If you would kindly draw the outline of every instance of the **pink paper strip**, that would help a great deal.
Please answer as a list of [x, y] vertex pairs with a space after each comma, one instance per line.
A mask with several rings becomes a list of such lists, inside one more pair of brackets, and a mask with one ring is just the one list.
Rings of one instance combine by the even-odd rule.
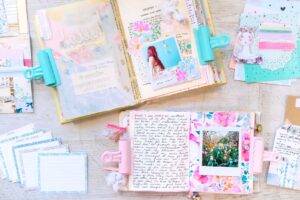
[[277, 34], [269, 33], [258, 33], [258, 38], [262, 39], [275, 40], [293, 40], [296, 38], [292, 35], [294, 34], [285, 34], [281, 33]]
[[259, 42], [259, 49], [264, 49], [281, 50], [291, 51], [295, 50], [295, 44], [293, 43], [280, 43], [264, 42]]
[[31, 59], [24, 59], [24, 65], [27, 67], [32, 67], [32, 63]]

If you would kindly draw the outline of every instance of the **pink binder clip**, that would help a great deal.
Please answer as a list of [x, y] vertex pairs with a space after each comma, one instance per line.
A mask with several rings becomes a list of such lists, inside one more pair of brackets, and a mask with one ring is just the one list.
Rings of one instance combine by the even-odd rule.
[[252, 145], [252, 154], [251, 152], [252, 158], [252, 167], [251, 169], [253, 174], [258, 174], [262, 172], [263, 166], [264, 147], [264, 142], [262, 137], [253, 137], [251, 147]]
[[252, 141], [252, 156], [253, 160], [252, 161], [252, 172], [253, 174], [257, 174], [262, 173], [263, 167], [263, 162], [266, 161], [279, 161], [283, 158], [277, 153], [276, 153], [268, 151], [264, 151], [264, 142], [262, 137], [254, 137]]
[[269, 151], [265, 151], [264, 154], [264, 161], [267, 161], [278, 162], [283, 159], [281, 155], [277, 153]]
[[117, 163], [119, 164], [118, 167], [107, 167], [104, 169], [111, 171], [120, 172], [118, 173], [129, 175], [131, 172], [131, 144], [130, 140], [123, 140], [119, 141], [119, 151], [106, 151], [101, 155], [101, 159], [103, 163], [110, 164]]

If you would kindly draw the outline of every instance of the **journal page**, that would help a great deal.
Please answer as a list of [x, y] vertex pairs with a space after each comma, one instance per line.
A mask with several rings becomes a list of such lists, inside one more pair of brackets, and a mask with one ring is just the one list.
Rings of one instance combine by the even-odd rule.
[[26, 4], [26, 0], [0, 0], [0, 113], [14, 113], [33, 112], [33, 102], [31, 81], [26, 80], [23, 74], [27, 67], [32, 67], [30, 37], [28, 31], [28, 25]]
[[26, 4], [27, 0], [0, 0], [0, 37], [13, 36], [17, 36], [20, 34], [27, 34], [28, 32], [28, 28], [27, 11]]
[[57, 87], [57, 95], [60, 106], [60, 114], [64, 120], [69, 120], [80, 117], [131, 105], [135, 104], [135, 99], [131, 88], [131, 84], [127, 67], [121, 42], [121, 38], [115, 22], [115, 18], [109, 1], [103, 0], [88, 0], [37, 12], [36, 22], [39, 28], [40, 36], [45, 46], [52, 49], [62, 84]]
[[129, 115], [129, 134], [132, 141], [132, 172], [130, 177], [129, 175], [129, 191], [172, 192], [179, 192], [188, 191], [189, 187], [188, 176], [188, 164], [189, 146], [188, 137], [190, 125], [190, 114], [182, 112], [159, 112], [133, 111]]
[[300, 171], [299, 167], [300, 163], [300, 155], [299, 157], [300, 150], [299, 146], [300, 138], [300, 127], [295, 125], [285, 124], [276, 131], [273, 148], [273, 152], [280, 154], [281, 158], [280, 160], [270, 162], [270, 164], [267, 175], [267, 184], [296, 190], [300, 190]]
[[201, 66], [198, 61], [195, 43], [192, 28], [186, 3], [184, 0], [145, 0], [141, 1], [137, 0], [116, 0], [127, 43], [127, 49], [130, 55], [133, 67], [137, 81], [141, 99], [145, 100], [178, 92], [213, 84], [214, 80], [210, 66]]
[[29, 113], [33, 112], [33, 98], [32, 94], [31, 81], [24, 78], [23, 74], [25, 69], [18, 67], [13, 67], [1, 68], [0, 66], [0, 113]]
[[254, 134], [255, 118], [255, 113], [221, 112], [200, 112], [191, 114], [191, 130], [189, 138], [190, 142], [190, 171], [190, 190], [194, 192], [222, 193], [231, 194], [247, 194], [253, 192], [253, 175], [250, 170], [251, 155], [250, 157], [251, 148], [250, 144]]

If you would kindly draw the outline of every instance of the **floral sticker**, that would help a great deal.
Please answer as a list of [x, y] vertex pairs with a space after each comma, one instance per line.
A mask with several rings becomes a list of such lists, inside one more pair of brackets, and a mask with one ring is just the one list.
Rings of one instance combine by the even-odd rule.
[[180, 69], [176, 72], [177, 80], [178, 81], [186, 81], [187, 79], [187, 72], [183, 70], [180, 70]]
[[139, 37], [135, 36], [129, 41], [129, 47], [128, 49], [129, 53], [136, 56], [139, 52], [141, 48], [142, 44], [142, 42]]
[[183, 54], [187, 54], [188, 55], [192, 54], [192, 46], [190, 41], [188, 40], [181, 40], [179, 43], [180, 50], [181, 50]]
[[247, 162], [249, 161], [250, 143], [250, 135], [246, 133], [247, 134], [243, 134], [242, 139], [242, 156], [243, 160]]
[[[128, 51], [131, 55], [136, 56], [138, 56], [139, 52], [144, 44], [147, 43], [154, 41], [154, 38], [157, 38], [157, 35], [154, 35], [152, 29], [151, 30], [151, 25], [142, 21], [137, 21], [133, 23], [133, 33], [132, 31], [133, 36], [129, 41], [129, 46]], [[154, 27], [157, 29], [158, 29], [156, 26]]]
[[152, 36], [153, 40], [158, 40], [161, 36], [162, 32], [161, 34], [161, 27], [159, 23], [155, 23], [157, 24], [152, 25], [152, 34], [153, 32]]
[[145, 32], [149, 32], [150, 30], [150, 26], [151, 28], [150, 24], [145, 23], [142, 21], [141, 21], [134, 22], [134, 26], [133, 24], [134, 29], [137, 33], [141, 34]]

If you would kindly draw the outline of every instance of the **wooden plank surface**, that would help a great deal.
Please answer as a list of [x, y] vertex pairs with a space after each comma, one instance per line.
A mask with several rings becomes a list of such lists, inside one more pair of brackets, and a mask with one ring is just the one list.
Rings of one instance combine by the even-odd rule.
[[[117, 145], [108, 141], [101, 135], [101, 131], [107, 122], [117, 123], [118, 117], [117, 112], [87, 119], [79, 122], [62, 125], [58, 123], [56, 112], [54, 108], [54, 104], [51, 98], [50, 90], [43, 85], [36, 82], [34, 85], [34, 92], [35, 114], [0, 115], [0, 134], [5, 132], [32, 122], [36, 124], [36, 127], [53, 131], [54, 136], [62, 138], [63, 143], [70, 145], [71, 151], [87, 151], [89, 158], [88, 176], [89, 180], [89, 191], [87, 195], [52, 195], [48, 196], [36, 191], [26, 191], [17, 184], [10, 183], [6, 180], [0, 180], [0, 200], [35, 200], [39, 199], [64, 200], [75, 200], [79, 199], [94, 200], [104, 199], [109, 200], [144, 200], [149, 199], [154, 200], [158, 199], [163, 200], [181, 200], [186, 199], [186, 195], [181, 193], [176, 194], [136, 193], [113, 193], [111, 188], [106, 185], [105, 180], [106, 173], [102, 169], [102, 165], [99, 160], [99, 155], [104, 151], [110, 149], [116, 149]], [[157, 110], [192, 111], [217, 111], [221, 110], [230, 111], [241, 110], [262, 112], [263, 135], [268, 146], [272, 147], [273, 136], [274, 130], [282, 124], [286, 99], [286, 95], [299, 95], [300, 86], [298, 81], [291, 87], [256, 84], [249, 85], [241, 82], [233, 81], [233, 71], [227, 69], [229, 59], [232, 53], [233, 44], [231, 43], [230, 47], [223, 51], [223, 56], [225, 57], [226, 71], [228, 79], [228, 84], [217, 88], [200, 90], [173, 96], [149, 103], [140, 107], [140, 109]], [[244, 4], [244, 0], [210, 0], [210, 4], [215, 21], [216, 29], [218, 33], [228, 33], [234, 39], [238, 28], [238, 20]], [[299, 199], [300, 192], [272, 187], [265, 184], [265, 175], [262, 175], [261, 193], [245, 196], [219, 195], [203, 195], [202, 199], [207, 200], [224, 199], [237, 199], [244, 200], [248, 199], [263, 200], [276, 200]], [[32, 15], [39, 9], [70, 2], [72, 0], [28, 0], [28, 11], [30, 19], [30, 25], [32, 36], [33, 55], [36, 55], [38, 48], [37, 41], [31, 23]], [[35, 56], [33, 56], [34, 62], [36, 62]]]

